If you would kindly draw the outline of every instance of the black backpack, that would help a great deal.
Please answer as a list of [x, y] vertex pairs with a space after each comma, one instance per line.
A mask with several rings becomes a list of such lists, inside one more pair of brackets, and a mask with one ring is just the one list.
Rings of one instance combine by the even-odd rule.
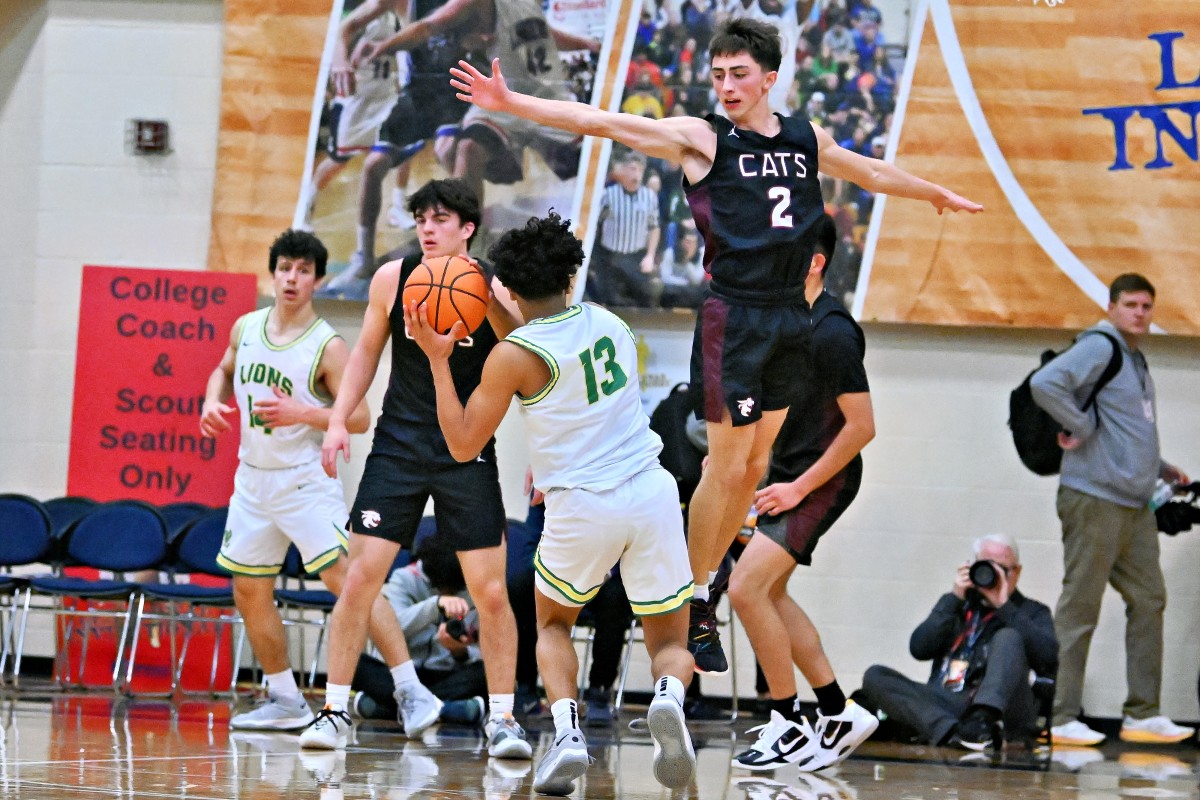
[[692, 443], [686, 432], [688, 415], [692, 413], [692, 405], [689, 398], [689, 391], [687, 383], [680, 383], [661, 401], [650, 416], [650, 428], [662, 438], [663, 448], [659, 457], [661, 465], [676, 479], [682, 503], [687, 503], [699, 482], [703, 455]]
[[[1008, 424], [1012, 432], [1013, 440], [1022, 463], [1036, 474], [1045, 476], [1057, 474], [1061, 469], [1062, 450], [1057, 441], [1057, 435], [1063, 427], [1058, 423], [1034, 401], [1030, 386], [1031, 379], [1040, 367], [1028, 374], [1018, 387], [1013, 390], [1010, 395]], [[1107, 337], [1113, 348], [1113, 354], [1108, 364], [1082, 406], [1085, 412], [1094, 405], [1097, 394], [1122, 369], [1123, 357], [1119, 344], [1113, 336], [1102, 331], [1091, 331]], [[1041, 367], [1060, 354], [1052, 350], [1045, 350], [1041, 356]]]

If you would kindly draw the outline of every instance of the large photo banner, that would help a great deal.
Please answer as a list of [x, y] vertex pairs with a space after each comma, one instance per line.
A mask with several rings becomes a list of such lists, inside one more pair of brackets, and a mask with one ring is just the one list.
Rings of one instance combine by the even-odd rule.
[[1144, 272], [1158, 287], [1158, 330], [1200, 334], [1200, 227], [1190, 223], [1200, 202], [1200, 5], [1190, 0], [1147, 0], [1134, 6], [1115, 0], [482, 0], [302, 0], [282, 10], [258, 0], [227, 0], [226, 68], [211, 269], [255, 272], [262, 294], [269, 290], [260, 246], [289, 224], [313, 229], [331, 248], [330, 273], [318, 296], [362, 300], [380, 262], [420, 252], [405, 199], [431, 177], [463, 177], [482, 197], [483, 227], [471, 251], [481, 258], [500, 232], [552, 207], [573, 219], [589, 258], [577, 294], [612, 307], [691, 314], [706, 292], [702, 245], [683, 195], [679, 165], [470, 108], [454, 98], [446, 70], [461, 58], [483, 66], [499, 56], [511, 84], [530, 91], [654, 118], [720, 112], [708, 72], [708, 43], [718, 25], [729, 16], [749, 16], [779, 27], [785, 56], [769, 104], [781, 115], [805, 115], [845, 148], [890, 162], [986, 205], [984, 215], [937, 215], [925, 202], [884, 197], [845, 181], [822, 178], [823, 199], [839, 233], [839, 247], [827, 276], [828, 287], [866, 321], [1081, 329], [1103, 313], [1107, 284], [1122, 271]]
[[1200, 5], [1190, 0], [1148, 0], [1135, 4], [1114, 0], [928, 0], [917, 7], [903, 107], [892, 153], [898, 166], [921, 175], [937, 174], [944, 184], [984, 204], [987, 212], [969, 220], [931, 217], [921, 205], [889, 198], [876, 215], [868, 242], [869, 260], [860, 281], [856, 309], [863, 319], [938, 324], [1082, 328], [1095, 322], [1107, 302], [1107, 285], [1121, 272], [1144, 273], [1157, 286], [1156, 324], [1168, 333], [1200, 335], [1200, 228], [1195, 222], [1200, 204], [1197, 121], [1200, 111]]
[[86, 266], [83, 272], [67, 487], [67, 493], [103, 501], [132, 498], [159, 504], [187, 501], [222, 507], [229, 501], [237, 462], [237, 436], [218, 440], [200, 436], [199, 423], [207, 380], [229, 343], [229, 334], [237, 318], [255, 307], [255, 290], [253, 277], [176, 270]]

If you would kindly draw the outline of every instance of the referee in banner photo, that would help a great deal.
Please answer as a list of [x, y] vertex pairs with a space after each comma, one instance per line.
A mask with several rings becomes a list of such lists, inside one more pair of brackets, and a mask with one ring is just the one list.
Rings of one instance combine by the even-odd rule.
[[656, 274], [655, 258], [660, 237], [658, 196], [654, 190], [643, 184], [647, 158], [638, 152], [622, 148], [621, 152], [614, 157], [613, 182], [604, 189], [600, 204], [599, 235], [593, 250], [587, 286], [589, 298], [608, 306], [628, 306], [653, 307], [657, 305], [661, 284]]

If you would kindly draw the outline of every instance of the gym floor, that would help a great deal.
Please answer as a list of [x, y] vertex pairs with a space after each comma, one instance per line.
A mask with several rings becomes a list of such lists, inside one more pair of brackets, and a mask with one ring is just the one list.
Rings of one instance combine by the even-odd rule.
[[[430, 729], [421, 740], [408, 741], [388, 723], [362, 723], [355, 742], [343, 753], [300, 752], [295, 735], [230, 732], [230, 701], [128, 699], [109, 694], [39, 693], [26, 688], [19, 693], [0, 689], [0, 798], [76, 799], [91, 798], [187, 798], [191, 800], [290, 798], [332, 800], [428, 798], [505, 800], [532, 797], [530, 763], [488, 759], [480, 731], [448, 726]], [[698, 759], [697, 781], [682, 796], [707, 800], [1101, 800], [1133, 797], [1196, 798], [1199, 794], [1195, 742], [1171, 747], [1137, 747], [1115, 742], [1102, 748], [1055, 749], [1049, 762], [1012, 747], [999, 759], [942, 749], [869, 741], [834, 771], [802, 776], [793, 768], [765, 774], [732, 770], [729, 760], [752, 739], [745, 731], [760, 721], [747, 718], [731, 723], [691, 723]], [[617, 728], [588, 734], [595, 762], [572, 794], [576, 798], [660, 798], [668, 795], [651, 777], [652, 744], [645, 730], [637, 730], [637, 708], [626, 709]], [[530, 719], [528, 730], [537, 758], [553, 738], [548, 718]]]

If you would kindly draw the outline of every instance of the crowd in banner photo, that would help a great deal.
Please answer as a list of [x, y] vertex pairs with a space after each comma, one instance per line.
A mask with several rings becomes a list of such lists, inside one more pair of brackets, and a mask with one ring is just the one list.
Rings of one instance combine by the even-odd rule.
[[[785, 56], [770, 96], [772, 110], [784, 115], [804, 114], [828, 131], [841, 146], [867, 156], [883, 158], [896, 102], [897, 83], [903, 67], [904, 46], [885, 42], [881, 30], [882, 12], [868, 0], [693, 0], [650, 0], [640, 19], [625, 82], [621, 111], [657, 118], [687, 115], [700, 116], [720, 110], [709, 81], [707, 47], [716, 25], [728, 16], [752, 17], [779, 27]], [[596, 242], [592, 250], [586, 298], [612, 306], [695, 308], [704, 292], [703, 248], [684, 197], [680, 167], [654, 158], [640, 165], [628, 162], [619, 147], [614, 149]], [[848, 304], [856, 283], [875, 195], [853, 184], [822, 175], [822, 189], [828, 213], [835, 219], [840, 241], [827, 283], [829, 291]], [[640, 193], [642, 206], [653, 201], [657, 213], [649, 220], [627, 210]], [[642, 262], [642, 247], [654, 251]], [[624, 184], [625, 196], [612, 188]], [[622, 270], [621, 254], [630, 257]]]

